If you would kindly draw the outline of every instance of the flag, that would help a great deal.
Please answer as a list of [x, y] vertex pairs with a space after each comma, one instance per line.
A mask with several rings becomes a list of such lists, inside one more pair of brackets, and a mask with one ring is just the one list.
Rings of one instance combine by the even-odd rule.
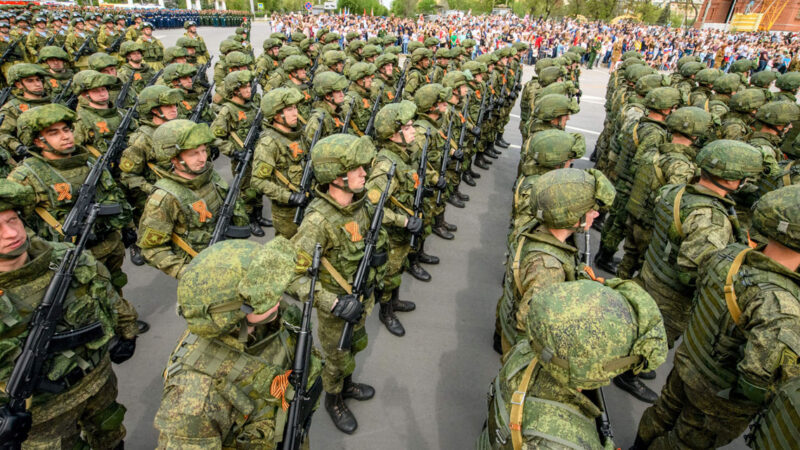
[[366, 8], [364, 8], [363, 12], [363, 16], [366, 16]]
[[374, 16], [374, 8], [371, 8], [370, 16], [372, 16], [370, 17]]

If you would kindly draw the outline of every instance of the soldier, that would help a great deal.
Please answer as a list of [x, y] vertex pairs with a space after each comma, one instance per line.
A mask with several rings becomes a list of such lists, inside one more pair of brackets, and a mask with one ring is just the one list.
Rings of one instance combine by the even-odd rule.
[[219, 93], [225, 92], [226, 88], [224, 84], [225, 77], [232, 72], [250, 70], [250, 64], [252, 60], [249, 55], [239, 51], [232, 51], [225, 56], [224, 63], [224, 69], [218, 72], [215, 69], [214, 76], [217, 91], [214, 96], [214, 103], [220, 104], [224, 101], [224, 97]]
[[488, 69], [486, 64], [476, 61], [469, 61], [464, 64], [463, 69], [471, 72], [473, 78], [467, 83], [474, 96], [471, 101], [468, 113], [470, 121], [476, 125], [469, 128], [471, 135], [465, 138], [472, 141], [474, 145], [469, 145], [465, 152], [464, 162], [465, 166], [462, 177], [463, 181], [469, 185], [474, 187], [477, 183], [474, 181], [482, 176], [472, 168], [474, 156], [475, 166], [480, 161], [487, 169], [490, 162], [481, 155], [485, 148], [480, 145], [480, 138], [481, 130], [478, 126], [483, 99], [488, 93], [487, 86], [483, 81]]
[[164, 49], [163, 64], [165, 66], [174, 63], [188, 63], [188, 58], [189, 54], [185, 47], [180, 47], [176, 46], [172, 46]]
[[[322, 245], [322, 255], [328, 262], [325, 269], [320, 271], [320, 281], [315, 299], [319, 327], [318, 335], [326, 363], [322, 371], [323, 388], [325, 392], [325, 406], [337, 429], [351, 435], [358, 426], [356, 419], [345, 403], [344, 399], [368, 400], [374, 396], [375, 390], [370, 385], [352, 382], [352, 374], [355, 368], [355, 355], [366, 348], [367, 336], [364, 324], [374, 305], [374, 296], [370, 293], [361, 298], [350, 293], [354, 275], [362, 256], [365, 243], [363, 237], [370, 227], [370, 217], [363, 193], [366, 180], [366, 169], [375, 157], [375, 149], [369, 137], [357, 137], [345, 134], [336, 134], [319, 140], [311, 155], [315, 178], [319, 184], [315, 189], [314, 198], [307, 207], [304, 220], [292, 240], [297, 249], [298, 259], [310, 261], [316, 245]], [[384, 263], [377, 257], [372, 261], [368, 282], [380, 290]], [[345, 322], [354, 324], [351, 349], [337, 350], [338, 344]], [[386, 233], [381, 231], [376, 252], [386, 252]], [[302, 278], [295, 282], [294, 293], [307, 291], [307, 283]]]
[[[288, 375], [291, 370], [301, 314], [297, 307], [280, 300], [291, 281], [301, 260], [290, 242], [278, 236], [265, 245], [244, 241], [224, 241], [202, 252], [190, 264], [178, 284], [178, 312], [187, 321], [187, 328], [169, 359], [161, 404], [155, 418], [155, 426], [159, 431], [158, 449], [239, 447], [276, 448], [283, 436], [287, 405], [292, 389], [288, 386]], [[308, 368], [308, 388], [320, 384], [321, 360], [313, 353]], [[224, 275], [209, 281], [208, 274], [224, 269]]]
[[362, 62], [373, 64], [375, 63], [375, 59], [382, 53], [381, 47], [377, 45], [370, 45], [365, 46], [362, 52]]
[[759, 108], [768, 102], [772, 95], [770, 92], [761, 89], [749, 88], [732, 95], [728, 105], [730, 110], [722, 119], [722, 124], [718, 131], [718, 137], [722, 139], [739, 140], [746, 141], [751, 132], [756, 113]]
[[677, 90], [681, 93], [682, 105], [688, 106], [691, 92], [698, 86], [694, 80], [697, 73], [702, 70], [708, 68], [705, 64], [695, 61], [691, 61], [684, 64], [680, 67], [679, 72], [681, 79], [678, 83], [672, 83]]
[[800, 187], [790, 186], [766, 194], [755, 204], [753, 216], [754, 229], [767, 239], [767, 244], [753, 248], [735, 242], [709, 257], [699, 269], [698, 286], [686, 334], [675, 355], [675, 364], [656, 404], [645, 411], [639, 425], [635, 448], [711, 448], [722, 447], [740, 435], [762, 407], [766, 406], [782, 381], [798, 373], [798, 343], [786, 336], [797, 336], [800, 331], [800, 313], [797, 308], [800, 297], [800, 276], [797, 271], [800, 260], [800, 210], [797, 203]]
[[281, 41], [277, 39], [269, 38], [263, 42], [263, 53], [256, 59], [256, 72], [266, 74], [266, 76], [262, 78], [262, 83], [261, 81], [262, 89], [266, 84], [267, 78], [273, 71], [279, 67], [277, 59], [278, 52], [281, 46]]
[[117, 109], [111, 100], [108, 88], [118, 84], [119, 78], [92, 70], [84, 70], [75, 75], [72, 87], [73, 92], [78, 98], [77, 118], [74, 131], [76, 144], [86, 147], [96, 158], [108, 150], [108, 146], [124, 116], [124, 112]]
[[350, 121], [344, 125], [348, 132], [353, 133], [359, 136], [363, 136], [372, 114], [374, 101], [380, 101], [374, 98], [378, 93], [372, 90], [373, 86], [373, 81], [376, 68], [374, 64], [365, 62], [360, 62], [352, 65], [347, 76], [350, 82], [350, 86], [347, 93], [343, 106], [341, 114], [343, 119], [350, 116]]
[[322, 61], [314, 75], [316, 75], [328, 71], [332, 71], [342, 75], [344, 74], [345, 61], [348, 59], [345, 53], [339, 50], [328, 50], [322, 56]]
[[73, 30], [68, 35], [65, 41], [64, 48], [70, 56], [76, 69], [80, 70], [84, 70], [88, 68], [88, 57], [97, 51], [97, 45], [94, 41], [94, 37], [85, 30], [85, 24], [83, 19], [79, 17], [73, 20]]
[[[462, 193], [459, 188], [461, 179], [460, 175], [466, 152], [458, 144], [460, 140], [462, 129], [467, 130], [475, 126], [467, 116], [463, 116], [464, 104], [471, 95], [468, 82], [472, 78], [471, 73], [453, 69], [443, 76], [443, 86], [452, 89], [452, 94], [447, 100], [449, 107], [443, 118], [443, 129], [445, 124], [451, 128], [451, 137], [449, 145], [450, 152], [446, 169], [447, 187], [443, 195], [447, 202], [458, 208], [465, 208], [465, 203], [470, 199], [469, 195]], [[468, 142], [464, 139], [463, 146], [468, 146]], [[446, 138], [447, 134], [443, 132]]]
[[381, 149], [373, 161], [370, 176], [366, 183], [367, 197], [372, 204], [377, 203], [387, 183], [387, 173], [395, 164], [395, 173], [389, 193], [391, 196], [384, 211], [384, 226], [388, 235], [388, 260], [383, 281], [383, 289], [376, 294], [380, 304], [380, 320], [393, 335], [404, 336], [405, 330], [395, 313], [412, 311], [416, 308], [414, 302], [399, 300], [399, 293], [404, 265], [410, 250], [410, 234], [422, 231], [423, 221], [412, 213], [413, 203], [419, 181], [417, 176], [418, 160], [419, 156], [412, 153], [415, 136], [413, 121], [416, 111], [415, 104], [406, 100], [383, 107], [375, 117], [376, 137]]
[[198, 44], [196, 58], [196, 63], [199, 65], [205, 65], [211, 58], [211, 56], [204, 40], [197, 31], [197, 23], [191, 19], [182, 23], [185, 30], [184, 36], [195, 40]]
[[551, 285], [532, 298], [527, 318], [526, 337], [510, 350], [489, 394], [489, 416], [475, 448], [482, 450], [516, 448], [616, 448], [609, 436], [599, 436], [595, 421], [605, 412], [598, 405], [601, 392], [591, 392], [608, 384], [608, 380], [626, 370], [639, 371], [656, 369], [667, 357], [663, 325], [651, 297], [634, 282], [615, 279], [602, 284], [587, 279]]
[[319, 99], [314, 106], [303, 132], [306, 146], [310, 147], [321, 120], [322, 131], [320, 133], [320, 139], [333, 134], [342, 132], [344, 124], [340, 118], [345, 97], [344, 91], [348, 86], [347, 79], [343, 76], [329, 71], [320, 74], [314, 78], [313, 89], [315, 97]]
[[[70, 60], [68, 55], [64, 50], [59, 47], [53, 46], [45, 46], [39, 53], [37, 62], [43, 66], [47, 72], [47, 75], [45, 84], [50, 91], [50, 95], [53, 99], [58, 96], [73, 77], [74, 73], [69, 67]], [[65, 93], [65, 98], [70, 93]]]
[[10, 54], [2, 63], [2, 70], [5, 80], [6, 86], [12, 86], [13, 82], [9, 78], [9, 71], [12, 66], [21, 62], [25, 62], [25, 55], [24, 44], [21, 37], [13, 37], [9, 35], [10, 26], [8, 21], [4, 20], [0, 20], [0, 50], [1, 54], [5, 54], [9, 47], [13, 46], [14, 47]]
[[689, 97], [689, 105], [701, 107], [702, 108], [707, 100], [713, 95], [713, 85], [716, 79], [722, 75], [721, 71], [717, 69], [703, 69], [696, 73], [695, 78], [697, 85], [693, 90]]
[[27, 36], [25, 43], [25, 47], [29, 61], [34, 61], [38, 60], [39, 51], [44, 47], [52, 36], [52, 34], [47, 31], [47, 18], [43, 16], [37, 16], [34, 20], [34, 28]]
[[373, 79], [372, 86], [372, 90], [378, 92], [383, 86], [383, 94], [380, 100], [382, 104], [386, 105], [395, 101], [397, 85], [398, 80], [394, 75], [394, 70], [398, 63], [398, 58], [394, 54], [388, 53], [383, 53], [375, 59], [376, 75]]
[[[215, 226], [218, 212], [224, 201], [228, 187], [207, 159], [206, 148], [215, 138], [206, 124], [196, 124], [187, 120], [176, 119], [160, 126], [152, 135], [154, 164], [151, 168], [158, 179], [147, 200], [139, 225], [141, 232], [137, 244], [142, 250], [142, 254], [148, 264], [179, 280], [191, 259], [207, 246]], [[247, 226], [248, 220], [243, 205], [237, 200], [233, 222], [234, 226]]]
[[417, 89], [422, 86], [431, 83], [431, 80], [427, 73], [430, 67], [433, 54], [429, 49], [416, 49], [410, 57], [411, 65], [406, 75], [406, 82], [403, 94], [405, 99], [409, 100], [413, 100]]
[[[22, 113], [38, 106], [49, 104], [51, 99], [44, 87], [44, 80], [47, 74], [39, 65], [20, 63], [13, 66], [8, 73], [8, 80], [13, 89], [10, 99], [0, 109], [0, 114], [5, 118], [0, 126], [0, 146], [10, 153], [22, 157], [25, 153], [25, 148], [18, 138], [17, 129], [17, 119]], [[9, 159], [8, 164], [16, 165]]]
[[[281, 86], [288, 80], [288, 74], [286, 74], [282, 67], [279, 66], [269, 74], [271, 75], [263, 87], [267, 90]], [[301, 51], [295, 47], [291, 46], [285, 45], [278, 50], [278, 61], [280, 65], [290, 56], [296, 55], [303, 56]], [[216, 66], [215, 68], [215, 78], [216, 76]]]
[[121, 44], [119, 55], [126, 61], [120, 68], [118, 72], [118, 76], [122, 81], [126, 83], [132, 80], [131, 89], [138, 95], [145, 87], [149, 85], [150, 80], [155, 76], [155, 72], [148, 64], [143, 61], [143, 46], [137, 42], [127, 41]]
[[281, 87], [293, 88], [299, 91], [303, 97], [301, 101], [297, 104], [299, 117], [302, 124], [306, 123], [307, 119], [311, 114], [311, 107], [312, 97], [309, 92], [311, 87], [309, 82], [308, 71], [311, 65], [311, 61], [307, 57], [300, 55], [293, 55], [286, 58], [281, 66], [288, 77]]
[[[198, 63], [198, 56], [200, 47], [200, 43], [195, 39], [184, 36], [177, 39], [175, 46], [179, 47], [186, 51], [186, 62], [194, 66], [200, 70], [203, 64]], [[166, 60], [166, 54], [165, 57]]]
[[[80, 330], [89, 325], [103, 324], [101, 335], [88, 342], [79, 341], [79, 345], [47, 355], [42, 376], [48, 382], [39, 385], [28, 402], [27, 412], [11, 415], [5, 407], [0, 407], [0, 423], [11, 424], [32, 420], [32, 426], [24, 443], [25, 448], [57, 448], [66, 447], [117, 448], [126, 434], [123, 421], [126, 408], [117, 402], [117, 380], [111, 366], [112, 361], [119, 363], [131, 357], [134, 347], [110, 346], [114, 336], [135, 343], [135, 326], [123, 315], [116, 314], [121, 300], [113, 288], [108, 270], [87, 252], [83, 252], [80, 256], [63, 305], [64, 312], [57, 324], [59, 330]], [[42, 301], [55, 271], [72, 244], [53, 242], [34, 236], [27, 236], [19, 211], [30, 208], [35, 202], [33, 189], [2, 179], [0, 187], [0, 283], [3, 287], [3, 333], [0, 344], [6, 350], [0, 362], [0, 382], [5, 386], [29, 333], [28, 324], [34, 311]], [[3, 435], [0, 440], [10, 444], [9, 436]]]
[[[110, 53], [108, 52], [115, 53], [119, 51], [119, 47], [124, 34], [115, 27], [114, 20], [110, 14], [106, 14], [103, 18], [103, 27], [98, 31], [97, 39], [98, 49], [103, 52]], [[116, 44], [116, 49], [111, 47]]]
[[755, 120], [752, 126], [753, 130], [747, 138], [749, 144], [761, 149], [772, 156], [775, 160], [783, 160], [784, 156], [781, 148], [784, 137], [792, 127], [789, 126], [800, 119], [800, 108], [795, 102], [779, 101], [773, 101], [765, 104], [759, 108], [755, 115]]
[[[572, 99], [560, 94], [548, 94], [537, 98], [533, 116], [534, 120], [530, 122], [529, 131], [529, 137], [537, 132], [545, 130], [554, 129], [564, 130], [569, 119], [572, 114], [577, 114], [580, 109], [576, 100]], [[497, 152], [493, 152], [493, 156], [497, 156]], [[476, 162], [477, 167], [483, 167]]]
[[154, 71], [158, 71], [164, 67], [163, 61], [164, 51], [164, 47], [160, 40], [156, 38], [152, 35], [154, 27], [152, 23], [148, 22], [143, 22], [140, 28], [141, 34], [135, 42], [142, 46], [142, 53], [145, 63], [149, 65]]
[[[714, 94], [708, 97], [708, 101], [713, 101], [715, 100], [720, 101], [728, 105], [731, 95], [735, 93], [740, 89], [741, 83], [741, 78], [736, 74], [729, 74], [720, 75], [714, 82], [713, 85]], [[701, 105], [695, 104], [695, 106], [703, 106]]]
[[141, 14], [137, 13], [133, 15], [133, 22], [127, 29], [125, 33], [125, 37], [126, 41], [135, 41], [140, 37], [141, 31], [140, 27], [143, 21]]
[[298, 107], [305, 97], [294, 88], [277, 88], [266, 93], [261, 102], [261, 109], [264, 116], [265, 126], [254, 153], [252, 187], [260, 193], [270, 198], [272, 219], [276, 234], [290, 239], [297, 232], [297, 226], [293, 221], [297, 207], [305, 206], [309, 200], [299, 189], [308, 149], [302, 138]]

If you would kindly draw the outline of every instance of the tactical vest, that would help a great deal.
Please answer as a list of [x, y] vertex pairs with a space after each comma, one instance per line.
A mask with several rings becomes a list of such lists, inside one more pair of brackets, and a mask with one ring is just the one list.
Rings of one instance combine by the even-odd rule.
[[105, 153], [108, 145], [122, 121], [122, 117], [116, 108], [112, 108], [105, 110], [99, 110], [83, 105], [79, 114], [79, 119], [84, 126], [88, 128], [88, 135], [91, 140], [83, 145], [94, 145], [100, 152]]
[[[739, 377], [736, 367], [741, 349], [747, 343], [747, 332], [740, 328], [735, 321], [739, 319], [740, 309], [735, 295], [725, 298], [729, 278], [734, 292], [740, 296], [748, 289], [754, 288], [763, 292], [774, 291], [787, 291], [797, 299], [800, 299], [800, 287], [791, 280], [776, 273], [741, 264], [743, 259], [734, 265], [736, 256], [749, 249], [746, 245], [735, 243], [714, 254], [708, 262], [702, 285], [695, 299], [693, 312], [684, 336], [684, 348], [695, 368], [720, 391], [734, 387]], [[729, 306], [728, 299], [734, 304]]]
[[[655, 205], [655, 219], [652, 239], [645, 254], [645, 262], [659, 280], [684, 296], [691, 296], [694, 290], [694, 281], [690, 274], [680, 271], [676, 260], [684, 237], [682, 229], [678, 229], [694, 209], [707, 208], [715, 209], [727, 217], [727, 213], [722, 203], [717, 199], [710, 196], [685, 192], [686, 184], [667, 186], [660, 191], [660, 196]], [[679, 192], [682, 192], [679, 206], [675, 204], [675, 199]]]
[[751, 433], [744, 437], [749, 447], [758, 450], [783, 450], [793, 448], [800, 442], [800, 376], [792, 379], [783, 386], [775, 396], [766, 410], [759, 414], [751, 429]]
[[660, 138], [656, 145], [660, 145], [666, 141], [667, 133], [663, 125], [645, 118], [644, 118], [623, 134], [624, 139], [621, 143], [621, 151], [619, 155], [615, 171], [618, 177], [618, 181], [614, 187], [618, 189], [618, 194], [626, 195], [630, 192], [636, 170], [634, 162], [639, 152], [639, 148], [642, 143], [642, 140], [649, 136], [656, 135]]
[[225, 106], [229, 109], [234, 121], [231, 125], [231, 133], [235, 133], [240, 139], [243, 142], [246, 138], [258, 109], [253, 102], [249, 102], [245, 105], [239, 105], [230, 101], [226, 101]]
[[[174, 230], [176, 234], [189, 244], [191, 248], [198, 252], [206, 248], [210, 240], [218, 218], [218, 212], [222, 205], [228, 188], [224, 181], [214, 171], [209, 182], [196, 191], [170, 178], [159, 178], [155, 184], [155, 189], [161, 189], [173, 197], [178, 205], [187, 225], [187, 229], [180, 233]], [[173, 243], [173, 252], [180, 255], [186, 255], [183, 249]], [[206, 217], [205, 212], [211, 213], [211, 217]]]
[[[568, 404], [525, 395], [522, 404], [521, 432], [523, 440], [538, 439], [551, 442], [555, 445], [578, 450], [603, 448], [598, 435], [594, 419], [586, 416], [575, 406]], [[515, 377], [521, 376], [523, 382], [526, 377], [523, 372], [532, 371], [529, 380], [535, 379], [542, 367], [533, 361], [535, 355], [526, 341], [515, 345], [507, 357], [506, 362], [498, 375], [489, 387], [489, 411], [487, 425], [490, 448], [508, 450], [513, 449], [511, 434], [511, 419], [510, 414], [514, 392], [527, 393], [530, 383], [524, 387]], [[528, 368], [533, 362], [534, 368]]]
[[768, 176], [763, 175], [758, 178], [757, 183], [760, 195], [761, 196], [767, 193], [778, 189], [782, 187], [794, 185], [796, 180], [800, 180], [800, 165], [797, 160], [783, 160], [778, 163], [781, 170], [776, 174]]
[[401, 156], [390, 150], [382, 149], [373, 162], [374, 166], [382, 157], [396, 164], [395, 173], [393, 180], [397, 185], [393, 191], [390, 199], [386, 206], [397, 213], [408, 214], [408, 210], [412, 210], [417, 187], [420, 181], [417, 172], [417, 167], [412, 165], [416, 162], [409, 156], [409, 162], [405, 161]]

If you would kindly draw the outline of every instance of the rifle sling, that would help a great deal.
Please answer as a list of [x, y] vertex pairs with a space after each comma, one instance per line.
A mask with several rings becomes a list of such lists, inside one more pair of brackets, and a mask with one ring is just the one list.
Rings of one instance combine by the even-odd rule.
[[[451, 150], [451, 152], [450, 150], [451, 156], [458, 147], [457, 141], [456, 143], [452, 136], [450, 140]], [[445, 134], [442, 130], [439, 130], [439, 134], [445, 141], [447, 140], [447, 136]]]
[[337, 271], [326, 257], [322, 257], [320, 261], [325, 270], [329, 273], [340, 287], [345, 290], [348, 294], [352, 294], [352, 287], [342, 275]]
[[41, 207], [36, 207], [35, 212], [51, 227], [56, 230], [59, 234], [63, 236], [64, 234], [62, 229], [62, 225], [50, 212], [45, 209]]
[[193, 249], [188, 243], [175, 233], [173, 232], [171, 235], [171, 241], [180, 247], [184, 251], [188, 254], [194, 259], [199, 253]]
[[297, 117], [300, 122], [304, 125], [307, 124], [307, 120], [300, 114], [298, 112], [298, 116]]
[[291, 190], [294, 192], [300, 192], [299, 188], [298, 188], [290, 182], [286, 176], [285, 176], [280, 172], [276, 170], [275, 169], [274, 173], [277, 179], [283, 183]]
[[511, 432], [512, 444], [514, 450], [521, 450], [523, 441], [522, 434], [523, 409], [527, 390], [533, 374], [533, 372], [538, 363], [538, 357], [534, 357], [527, 367], [517, 388], [511, 397], [511, 406], [509, 416], [509, 427]]
[[89, 145], [85, 145], [85, 147], [91, 154], [97, 158], [99, 158], [103, 155], [102, 154], [96, 147]]
[[231, 137], [243, 150], [245, 147], [245, 146], [243, 142], [239, 136], [234, 132], [232, 134], [231, 132]]
[[727, 273], [724, 288], [724, 294], [727, 308], [734, 322], [737, 325], [741, 326], [740, 320], [741, 314], [741, 310], [738, 305], [733, 283], [733, 278], [739, 271], [747, 253], [754, 249], [751, 248], [746, 248], [736, 255]]
[[360, 130], [352, 119], [349, 122], [355, 132], [356, 132], [359, 137], [364, 136], [364, 133]]
[[404, 211], [411, 216], [415, 216], [414, 212], [410, 209], [405, 206], [393, 196], [390, 196], [389, 199], [391, 203], [400, 208]]

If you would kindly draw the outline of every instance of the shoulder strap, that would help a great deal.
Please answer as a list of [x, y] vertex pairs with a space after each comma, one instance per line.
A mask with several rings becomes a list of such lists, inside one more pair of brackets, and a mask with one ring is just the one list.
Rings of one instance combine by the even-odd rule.
[[520, 235], [520, 240], [517, 246], [512, 264], [512, 271], [514, 284], [519, 294], [523, 294], [520, 278], [520, 271], [519, 273], [520, 265], [521, 254], [525, 241], [526, 237], [524, 235]]
[[288, 178], [279, 171], [278, 170], [274, 170], [273, 172], [278, 180], [285, 184], [289, 189], [295, 192], [299, 192], [299, 189], [288, 180]]
[[91, 154], [97, 158], [101, 158], [102, 154], [97, 148], [91, 145], [84, 145], [84, 146]]
[[64, 234], [62, 229], [62, 225], [50, 212], [45, 209], [41, 207], [36, 207], [35, 212], [51, 227], [56, 230], [59, 234], [63, 236]]
[[511, 398], [511, 405], [509, 427], [511, 431], [512, 445], [514, 450], [522, 450], [522, 431], [523, 410], [527, 389], [531, 379], [534, 370], [538, 362], [538, 357], [534, 357], [527, 367], [517, 388]]
[[513, 206], [515, 209], [518, 208], [519, 200], [519, 193], [523, 183], [524, 183], [524, 178], [521, 177], [518, 183], [514, 192], [514, 199]]
[[320, 261], [324, 268], [333, 278], [340, 287], [345, 290], [348, 294], [352, 294], [352, 287], [347, 281], [335, 268], [326, 257], [322, 257]]
[[734, 321], [738, 325], [740, 325], [740, 321], [741, 311], [738, 305], [733, 283], [733, 278], [738, 272], [743, 262], [745, 255], [753, 249], [751, 248], [745, 248], [736, 255], [728, 271], [725, 282], [724, 289], [725, 300], [729, 312]]
[[673, 207], [673, 223], [679, 236], [683, 239], [684, 235], [682, 229], [682, 224], [680, 216], [680, 206], [681, 200], [686, 188], [685, 184], [677, 193], [674, 200]]
[[392, 196], [389, 197], [390, 202], [396, 206], [400, 208], [411, 216], [414, 216], [414, 212], [408, 208], [404, 205], [392, 195]]
[[792, 184], [791, 177], [791, 170], [797, 161], [798, 160], [794, 160], [789, 163], [785, 169], [785, 173], [782, 178], [783, 184], [785, 186], [789, 186]]
[[195, 258], [199, 253], [193, 249], [187, 242], [175, 233], [173, 232], [171, 236], [171, 241], [174, 243], [193, 258]]
[[358, 127], [354, 121], [354, 120], [351, 119], [349, 123], [350, 125], [357, 134], [359, 137], [364, 136], [364, 134]]
[[638, 132], [638, 127], [640, 123], [641, 122], [637, 122], [634, 126], [633, 128], [632, 135], [633, 141], [636, 147], [638, 147], [639, 143]]
[[654, 160], [653, 164], [654, 174], [661, 187], [667, 184], [662, 170], [660, 166], [661, 160], [662, 155], [660, 153]]

